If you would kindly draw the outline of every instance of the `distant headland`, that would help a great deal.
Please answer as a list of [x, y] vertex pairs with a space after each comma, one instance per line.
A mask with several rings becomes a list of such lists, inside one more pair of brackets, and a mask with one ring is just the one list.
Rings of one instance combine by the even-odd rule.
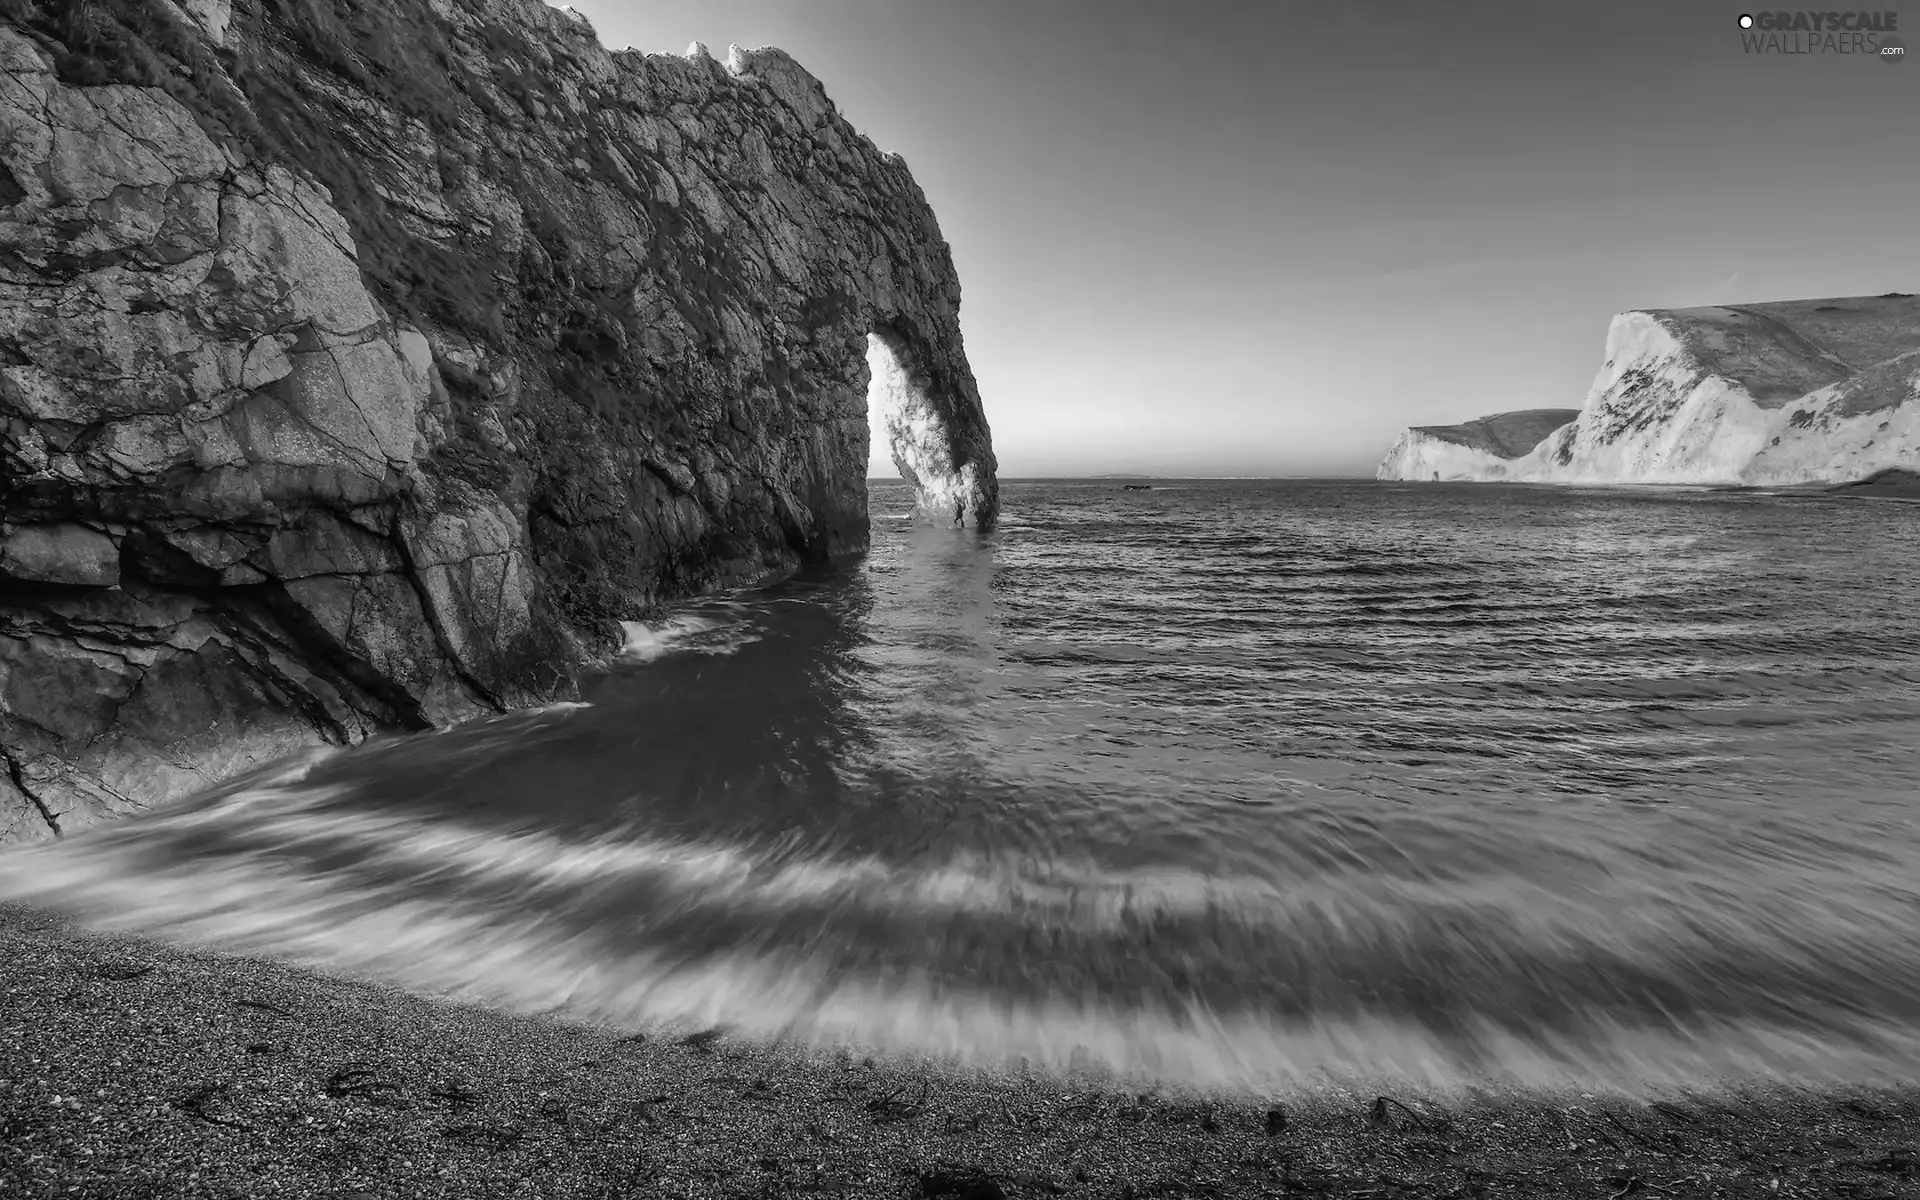
[[1492, 415], [1458, 425], [1410, 427], [1389, 451], [1376, 473], [1381, 480], [1786, 486], [1847, 483], [1920, 464], [1920, 298], [1896, 291], [1879, 296], [1624, 312], [1612, 319], [1603, 364], [1580, 409], [1542, 408]]

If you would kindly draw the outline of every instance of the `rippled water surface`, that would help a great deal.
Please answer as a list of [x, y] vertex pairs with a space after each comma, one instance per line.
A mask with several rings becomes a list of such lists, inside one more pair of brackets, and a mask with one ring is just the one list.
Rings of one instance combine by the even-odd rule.
[[634, 636], [627, 661], [568, 705], [322, 757], [51, 848], [0, 856], [0, 895], [62, 906], [102, 925], [281, 956], [453, 995], [634, 1025], [718, 1023], [750, 1035], [1110, 1071], [1193, 1084], [1269, 1088], [1367, 1077], [1446, 1088], [1476, 1082], [1635, 1087], [1757, 1077], [1889, 1081], [1920, 1074], [1920, 587], [1920, 507], [1818, 498], [1355, 483], [1163, 482], [1147, 492], [1091, 481], [1006, 484], [1006, 521], [992, 534], [914, 526], [899, 486], [874, 488], [874, 552], [834, 574], [692, 605]]

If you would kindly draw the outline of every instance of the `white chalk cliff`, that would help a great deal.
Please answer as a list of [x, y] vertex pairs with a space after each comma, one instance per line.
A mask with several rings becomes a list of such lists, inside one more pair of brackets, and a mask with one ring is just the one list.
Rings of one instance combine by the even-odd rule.
[[1892, 295], [1687, 309], [1631, 311], [1613, 318], [1604, 362], [1580, 410], [1542, 409], [1493, 416], [1456, 426], [1411, 428], [1395, 443], [1375, 473], [1382, 480], [1549, 482], [1571, 484], [1674, 484], [1776, 486], [1847, 482], [1920, 465], [1920, 297]]

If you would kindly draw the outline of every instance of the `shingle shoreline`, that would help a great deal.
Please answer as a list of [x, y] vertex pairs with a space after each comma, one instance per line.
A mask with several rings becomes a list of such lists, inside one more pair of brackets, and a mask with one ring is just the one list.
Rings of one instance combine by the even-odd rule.
[[351, 1197], [985, 1197], [1416, 1196], [1920, 1196], [1920, 1099], [1913, 1090], [1695, 1095], [1650, 1105], [1624, 1099], [1487, 1096], [1445, 1106], [1417, 1098], [1296, 1097], [1277, 1103], [1141, 1094], [1066, 1080], [876, 1062], [843, 1052], [772, 1049], [713, 1038], [648, 1038], [465, 1007], [260, 960], [232, 958], [84, 931], [38, 911], [0, 907], [0, 1197], [79, 1196]]

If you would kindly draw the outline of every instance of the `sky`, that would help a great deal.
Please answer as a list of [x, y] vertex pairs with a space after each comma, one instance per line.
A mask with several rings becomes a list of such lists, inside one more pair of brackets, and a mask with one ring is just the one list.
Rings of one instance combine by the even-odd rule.
[[[1920, 64], [1849, 54], [1747, 54], [1741, 40], [1742, 0], [1527, 0], [1445, 3], [1416, 0], [651, 0], [573, 0], [608, 47], [681, 52], [691, 43], [782, 46], [822, 81], [842, 113], [881, 147], [903, 155], [941, 222], [963, 286], [962, 328], [1004, 477], [1109, 473], [1369, 477], [1401, 429], [1528, 407], [1578, 407], [1599, 366], [1609, 316], [1622, 310], [1920, 290]], [[1920, 50], [1920, 9], [1898, 35]]]

